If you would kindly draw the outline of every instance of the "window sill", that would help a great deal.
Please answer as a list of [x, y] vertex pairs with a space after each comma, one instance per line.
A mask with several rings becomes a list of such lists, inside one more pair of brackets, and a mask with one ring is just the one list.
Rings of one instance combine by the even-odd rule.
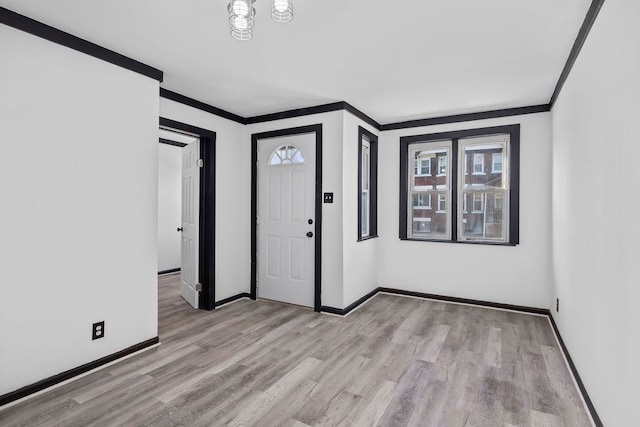
[[411, 237], [405, 237], [407, 238], [400, 237], [400, 240], [406, 241], [425, 242], [451, 243], [458, 244], [486, 245], [489, 246], [509, 246], [514, 247], [518, 245], [518, 243], [502, 242], [481, 241], [473, 240], [456, 240], [456, 241], [444, 239], [423, 239]]
[[378, 238], [378, 235], [373, 235], [371, 236], [362, 237], [356, 240], [358, 241], [356, 242], [360, 242], [373, 239]]
[[479, 176], [483, 176], [487, 174], [483, 172], [482, 172], [473, 172], [472, 175]]
[[446, 213], [446, 210], [437, 210], [435, 213], [443, 214]]
[[433, 209], [429, 206], [413, 206], [413, 209], [416, 210], [430, 210]]

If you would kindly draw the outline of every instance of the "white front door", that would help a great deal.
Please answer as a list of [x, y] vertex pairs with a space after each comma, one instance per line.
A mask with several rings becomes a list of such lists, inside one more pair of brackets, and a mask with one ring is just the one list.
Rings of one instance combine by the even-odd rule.
[[199, 160], [200, 156], [200, 139], [182, 148], [182, 223], [181, 256], [181, 294], [194, 308], [198, 308], [199, 300], [199, 292], [195, 289], [199, 279], [199, 226], [200, 172]]
[[314, 307], [314, 277], [315, 183], [315, 133], [258, 140], [258, 204], [257, 293], [258, 297], [310, 307]]

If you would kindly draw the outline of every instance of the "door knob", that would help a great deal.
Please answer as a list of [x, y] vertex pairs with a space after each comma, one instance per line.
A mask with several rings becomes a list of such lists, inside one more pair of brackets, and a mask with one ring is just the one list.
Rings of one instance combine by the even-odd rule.
[[182, 232], [183, 230], [183, 228], [182, 227], [178, 227], [177, 230], [178, 232]]
[[313, 232], [310, 231], [306, 233], [306, 236], [310, 238], [313, 237]]

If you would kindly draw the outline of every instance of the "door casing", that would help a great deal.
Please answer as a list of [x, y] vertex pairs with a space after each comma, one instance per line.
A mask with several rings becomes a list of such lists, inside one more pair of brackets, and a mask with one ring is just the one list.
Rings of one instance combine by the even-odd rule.
[[200, 158], [204, 161], [204, 165], [200, 170], [200, 187], [199, 196], [200, 200], [199, 215], [200, 219], [199, 224], [199, 263], [198, 280], [202, 285], [202, 291], [199, 297], [199, 308], [212, 311], [215, 307], [215, 190], [216, 180], [215, 173], [216, 155], [215, 150], [216, 132], [166, 118], [160, 117], [160, 127], [186, 132], [200, 136]]
[[315, 226], [314, 233], [315, 237], [314, 254], [314, 311], [321, 312], [321, 267], [322, 229], [322, 124], [315, 124], [306, 126], [283, 129], [272, 131], [252, 134], [251, 185], [251, 289], [250, 296], [254, 301], [257, 297], [257, 199], [258, 157], [258, 140], [302, 134], [315, 133], [316, 166], [315, 179]]

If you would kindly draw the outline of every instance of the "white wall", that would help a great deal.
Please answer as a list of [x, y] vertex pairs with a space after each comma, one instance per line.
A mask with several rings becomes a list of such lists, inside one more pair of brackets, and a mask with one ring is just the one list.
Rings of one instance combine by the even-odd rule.
[[251, 151], [251, 144], [243, 125], [164, 98], [160, 98], [160, 116], [216, 132], [216, 245], [215, 266], [216, 288], [215, 297], [218, 301], [250, 290], [250, 270], [251, 266], [250, 247], [250, 231], [251, 171], [250, 167]]
[[[148, 78], [16, 30], [0, 25], [0, 168], [0, 223], [3, 227], [0, 242], [0, 269], [2, 273], [2, 297], [0, 301], [0, 395], [157, 336], [157, 226], [157, 182], [158, 82]], [[105, 338], [91, 341], [91, 324], [103, 320], [105, 324]]]
[[[379, 156], [378, 228], [380, 237], [378, 244], [378, 279], [381, 286], [441, 295], [544, 308], [548, 306], [550, 292], [551, 206], [551, 133], [550, 112], [528, 115], [383, 132], [380, 139]], [[520, 244], [514, 247], [431, 242], [401, 241], [398, 236], [399, 222], [399, 137], [404, 136], [512, 124], [521, 124], [520, 193]]]
[[158, 271], [165, 271], [181, 267], [181, 236], [177, 229], [181, 224], [181, 176], [182, 172], [181, 153], [181, 147], [165, 144], [159, 144], [158, 164]]
[[[326, 113], [249, 125], [247, 127], [246, 139], [250, 145], [251, 134], [322, 123], [323, 127], [323, 192], [334, 192], [334, 204], [323, 204], [322, 211], [322, 292], [321, 299], [322, 305], [339, 308], [343, 308], [343, 255], [342, 246], [343, 232], [342, 213], [344, 200], [343, 189], [342, 169], [343, 110]], [[250, 161], [245, 162], [250, 167]]]
[[[553, 246], [554, 287], [549, 304], [573, 360], [604, 424], [611, 426], [637, 425], [637, 409], [640, 405], [638, 356], [640, 352], [640, 310], [636, 307], [640, 298], [638, 251], [640, 227], [637, 215], [639, 210], [640, 158], [640, 25], [640, 2], [633, 0], [606, 0], [557, 102], [553, 108], [553, 219], [554, 223]], [[560, 298], [560, 311], [555, 313], [555, 297]]]
[[[378, 131], [355, 116], [344, 111], [343, 140], [343, 172], [342, 191], [344, 195], [343, 208], [343, 298], [343, 308], [349, 305], [378, 287], [377, 266], [382, 260], [378, 260], [378, 239], [374, 238], [358, 242], [358, 200], [359, 196], [358, 179], [358, 157], [359, 139], [358, 127], [361, 126], [374, 134], [379, 135]], [[378, 200], [378, 205], [386, 202]]]

